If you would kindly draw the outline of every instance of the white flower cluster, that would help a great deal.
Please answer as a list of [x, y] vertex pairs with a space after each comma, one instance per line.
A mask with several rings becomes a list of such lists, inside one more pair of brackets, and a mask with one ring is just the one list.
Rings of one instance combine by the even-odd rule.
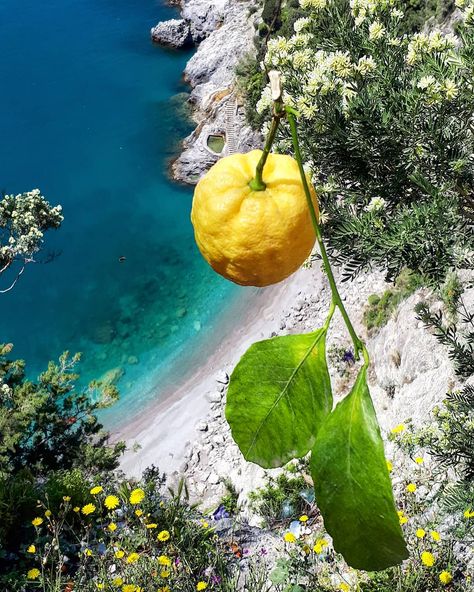
[[[371, 55], [362, 56], [355, 64], [351, 58], [349, 52], [338, 51], [330, 52], [313, 49], [310, 45], [312, 38], [311, 34], [302, 32], [311, 21], [303, 17], [301, 26], [296, 22], [294, 27], [300, 31], [288, 39], [279, 37], [269, 41], [265, 58], [265, 65], [270, 69], [276, 69], [281, 73], [284, 92], [284, 101], [289, 105], [297, 109], [301, 116], [307, 120], [313, 120], [318, 112], [318, 99], [333, 92], [339, 95], [342, 109], [345, 113], [356, 93], [356, 79], [361, 76], [368, 76], [376, 70], [377, 64]], [[269, 86], [264, 89], [260, 99], [257, 104], [256, 109], [259, 115], [270, 108], [272, 104], [271, 91]], [[297, 89], [297, 93], [292, 89]]]
[[16, 258], [31, 258], [34, 253], [38, 251], [41, 245], [44, 231], [50, 228], [58, 228], [63, 219], [61, 206], [52, 207], [41, 194], [40, 190], [36, 189], [25, 193], [16, 195], [6, 195], [0, 202], [0, 270]]
[[308, 10], [316, 10], [314, 11], [322, 10], [327, 7], [328, 3], [328, 0], [300, 0], [300, 5], [303, 9]]
[[443, 83], [438, 82], [432, 74], [421, 78], [417, 84], [417, 88], [424, 92], [425, 97], [425, 101], [429, 104], [439, 103], [443, 100], [451, 100], [455, 98], [459, 91], [455, 82], [451, 79], [445, 79]]
[[351, 0], [350, 3], [352, 15], [355, 20], [356, 27], [360, 25], [368, 18], [376, 14], [385, 10], [393, 4], [393, 0]]
[[0, 390], [3, 394], [4, 396], [8, 397], [11, 395], [13, 391], [11, 387], [5, 383], [0, 385]]
[[406, 60], [409, 65], [414, 65], [422, 61], [424, 56], [432, 55], [438, 53], [444, 52], [453, 49], [456, 45], [456, 37], [452, 34], [444, 34], [440, 31], [435, 31], [428, 33], [418, 33], [412, 36], [408, 45], [407, 55]]
[[369, 203], [364, 209], [368, 212], [376, 212], [380, 211], [384, 209], [386, 205], [386, 201], [384, 198], [380, 197], [377, 196], [372, 198]]

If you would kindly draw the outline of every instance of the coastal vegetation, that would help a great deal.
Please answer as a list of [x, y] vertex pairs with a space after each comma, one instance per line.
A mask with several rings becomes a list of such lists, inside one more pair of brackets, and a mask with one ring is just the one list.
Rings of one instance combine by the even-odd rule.
[[[226, 414], [235, 439], [246, 458], [267, 468], [281, 467], [249, 498], [253, 512], [261, 518], [266, 540], [249, 536], [250, 527], [240, 524], [238, 494], [232, 482], [226, 482], [227, 494], [212, 509], [191, 503], [185, 479], [166, 491], [166, 477], [153, 465], [138, 479], [128, 478], [118, 470], [125, 443], [111, 442], [96, 413], [118, 400], [117, 388], [95, 381], [81, 391], [76, 370], [81, 357], [64, 354], [35, 380], [29, 378], [24, 361], [12, 359], [13, 344], [0, 346], [0, 587], [16, 592], [96, 592], [246, 591], [251, 592], [453, 592], [472, 589], [474, 509], [474, 391], [468, 381], [474, 373], [474, 317], [463, 300], [464, 276], [471, 274], [474, 243], [472, 228], [473, 143], [471, 126], [474, 97], [470, 82], [474, 68], [474, 4], [458, 1], [465, 18], [455, 34], [418, 32], [426, 18], [452, 6], [439, 3], [409, 3], [408, 18], [389, 0], [303, 0], [299, 3], [266, 0], [262, 17], [260, 56], [245, 63], [250, 110], [269, 137], [265, 150], [247, 164], [247, 159], [221, 160], [217, 170], [237, 194], [237, 178], [250, 170], [254, 191], [265, 192], [265, 165], [279, 160], [269, 153], [275, 138], [278, 151], [296, 156], [294, 184], [309, 213], [297, 230], [300, 235], [307, 224], [316, 237], [333, 298], [325, 324], [308, 334], [279, 336], [253, 344], [236, 367], [228, 385]], [[369, 353], [354, 329], [336, 285], [329, 259], [344, 266], [347, 280], [369, 266], [381, 268], [396, 284], [380, 296], [371, 296], [365, 318], [368, 329], [380, 329], [402, 301], [423, 285], [442, 298], [444, 310], [433, 309], [430, 299], [416, 306], [418, 317], [446, 349], [462, 387], [450, 391], [421, 428], [405, 418], [385, 434], [390, 446], [385, 451], [368, 387]], [[61, 224], [61, 209], [49, 206], [37, 191], [0, 201], [2, 271], [20, 265], [8, 290], [42, 246], [42, 233]], [[262, 269], [252, 258], [231, 274], [219, 260], [222, 250], [213, 231], [199, 235], [199, 247], [218, 271], [242, 283], [266, 285], [302, 264], [305, 257], [292, 252], [290, 239], [280, 245], [290, 260], [285, 269], [271, 269], [271, 257], [266, 250]], [[349, 393], [334, 409], [330, 373], [336, 356], [348, 361], [357, 377]], [[326, 349], [326, 337], [337, 308], [352, 340], [352, 349]], [[211, 187], [202, 184], [207, 210], [192, 220], [202, 229], [216, 195], [223, 201], [228, 187], [211, 178]], [[256, 69], [261, 58], [267, 68], [282, 72], [283, 97], [259, 85], [265, 75]], [[315, 184], [322, 211], [316, 208], [308, 176]], [[225, 240], [235, 250], [237, 238], [225, 227]], [[18, 206], [25, 215], [18, 224]], [[268, 229], [258, 220], [263, 235]]]
[[[59, 228], [63, 219], [61, 206], [51, 206], [37, 188], [33, 190], [17, 195], [4, 195], [0, 202], [0, 282], [0, 294], [12, 290], [24, 271], [27, 265], [34, 262], [43, 245], [43, 235], [47, 230]], [[49, 258], [53, 257], [50, 253]]]

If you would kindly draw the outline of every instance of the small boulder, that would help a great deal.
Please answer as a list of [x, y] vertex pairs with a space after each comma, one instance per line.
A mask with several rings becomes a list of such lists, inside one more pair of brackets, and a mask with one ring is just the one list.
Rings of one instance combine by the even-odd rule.
[[173, 19], [161, 22], [151, 29], [151, 36], [153, 41], [161, 45], [174, 48], [181, 48], [191, 45], [193, 41], [191, 34], [189, 22], [184, 19]]

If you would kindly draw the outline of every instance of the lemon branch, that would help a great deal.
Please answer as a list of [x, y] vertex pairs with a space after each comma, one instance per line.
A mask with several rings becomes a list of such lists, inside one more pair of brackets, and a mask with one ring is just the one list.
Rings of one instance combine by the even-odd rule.
[[269, 154], [271, 150], [281, 118], [286, 115], [282, 100], [282, 95], [280, 83], [280, 76], [278, 72], [274, 71], [270, 71], [268, 74], [270, 78], [274, 108], [273, 106], [273, 115], [271, 125], [261, 157], [257, 165], [255, 177], [249, 183], [250, 188], [254, 191], [263, 191], [266, 189], [266, 185], [263, 179], [263, 170]]
[[296, 161], [297, 161], [312, 221], [325, 270], [329, 281], [332, 294], [332, 301], [334, 305], [338, 307], [343, 318], [354, 345], [354, 354], [356, 359], [359, 359], [359, 355], [362, 351], [365, 362], [368, 366], [368, 354], [362, 342], [357, 335], [344, 306], [338, 290], [322, 237], [317, 214], [312, 199], [306, 175], [304, 170], [298, 138], [295, 111], [286, 105], [285, 109], [291, 132]]

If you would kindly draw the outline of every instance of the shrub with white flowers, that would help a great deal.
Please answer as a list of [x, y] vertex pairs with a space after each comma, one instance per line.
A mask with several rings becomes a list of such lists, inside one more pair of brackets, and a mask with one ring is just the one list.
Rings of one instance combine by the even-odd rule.
[[[298, 111], [303, 155], [311, 167], [325, 214], [325, 229], [333, 259], [345, 264], [348, 277], [370, 264], [383, 268], [394, 278], [405, 265], [419, 272], [434, 284], [440, 282], [450, 268], [474, 264], [474, 140], [473, 136], [474, 90], [474, 0], [458, 0], [465, 17], [454, 35], [435, 30], [406, 35], [402, 3], [394, 0], [299, 0], [305, 15], [294, 23], [294, 33], [290, 36], [275, 36], [269, 40], [262, 68], [279, 70], [282, 75], [286, 103]], [[269, 117], [272, 97], [266, 87], [256, 106], [256, 111]], [[282, 152], [292, 151], [288, 126], [281, 126], [278, 148]]]
[[0, 201], [0, 276], [10, 270], [4, 290], [0, 285], [0, 293], [10, 290], [15, 284], [27, 264], [33, 262], [35, 256], [42, 248], [44, 232], [50, 229], [55, 229], [59, 227], [63, 219], [61, 206], [51, 206], [41, 194], [37, 188], [31, 191], [16, 195], [6, 195]]

